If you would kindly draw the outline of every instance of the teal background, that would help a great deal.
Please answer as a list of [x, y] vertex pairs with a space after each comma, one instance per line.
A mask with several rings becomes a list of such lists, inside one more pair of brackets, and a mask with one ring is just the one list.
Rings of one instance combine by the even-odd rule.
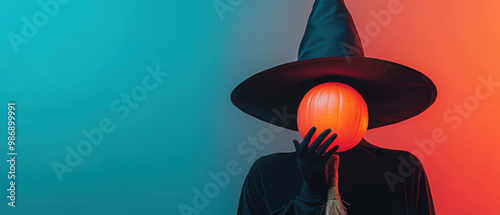
[[[231, 104], [229, 97], [233, 88], [246, 78], [264, 69], [295, 60], [298, 46], [313, 1], [222, 1], [233, 9], [223, 13], [224, 20], [220, 19], [211, 1], [133, 1], [129, 0], [85, 1], [71, 1], [66, 4], [59, 4], [59, 11], [25, 44], [20, 44], [16, 54], [8, 37], [9, 31], [22, 36], [23, 16], [31, 20], [36, 13], [43, 10], [36, 1], [0, 1], [0, 73], [0, 97], [5, 117], [0, 125], [2, 161], [7, 158], [7, 102], [16, 101], [16, 143], [18, 153], [16, 167], [16, 208], [7, 207], [8, 162], [0, 162], [0, 214], [180, 214], [179, 204], [193, 205], [194, 189], [201, 189], [213, 180], [208, 173], [222, 171], [230, 160], [235, 160], [242, 169], [240, 173], [230, 177], [230, 182], [213, 197], [205, 207], [195, 209], [200, 214], [235, 214], [241, 186], [250, 166], [255, 159], [238, 152], [238, 144], [271, 126], [241, 112]], [[94, 148], [72, 172], [63, 174], [63, 181], [59, 181], [51, 165], [54, 161], [64, 164], [68, 146], [74, 149], [81, 140], [86, 140], [81, 131], [98, 128], [99, 121], [105, 118], [112, 119], [115, 130], [103, 136], [102, 143]], [[145, 68], [157, 66], [170, 75], [153, 90], [147, 92], [147, 97], [121, 121], [120, 114], [111, 110], [111, 103], [142, 83], [143, 77], [148, 74]], [[299, 136], [296, 132], [281, 131], [276, 133], [263, 150], [256, 150], [256, 157], [279, 151], [292, 151], [291, 138]]]

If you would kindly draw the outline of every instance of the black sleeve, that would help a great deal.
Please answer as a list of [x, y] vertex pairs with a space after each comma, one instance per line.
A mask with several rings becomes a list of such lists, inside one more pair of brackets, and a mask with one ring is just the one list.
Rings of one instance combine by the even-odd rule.
[[424, 169], [419, 160], [414, 156], [414, 159], [421, 165], [416, 165], [414, 173], [412, 177], [411, 183], [406, 184], [407, 201], [408, 209], [409, 209], [408, 214], [417, 215], [435, 215], [435, 211], [431, 192], [429, 183]]
[[[307, 187], [303, 187], [299, 195], [279, 209], [270, 209], [270, 201], [276, 201], [278, 195], [287, 195], [284, 193], [273, 193], [268, 187], [273, 185], [266, 183], [265, 177], [262, 176], [267, 173], [261, 167], [258, 159], [252, 166], [244, 182], [241, 192], [237, 215], [292, 215], [296, 214], [311, 215], [323, 215], [323, 207], [326, 201], [326, 194], [317, 194], [308, 191]], [[270, 171], [268, 174], [272, 174]]]

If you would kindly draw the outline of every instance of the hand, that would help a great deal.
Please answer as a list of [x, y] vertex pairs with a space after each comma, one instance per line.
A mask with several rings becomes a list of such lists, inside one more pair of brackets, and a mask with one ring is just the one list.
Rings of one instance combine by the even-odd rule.
[[327, 176], [325, 173], [325, 168], [327, 163], [332, 154], [340, 147], [338, 146], [333, 147], [330, 151], [326, 152], [331, 143], [336, 139], [337, 135], [338, 134], [334, 134], [330, 137], [322, 144], [321, 143], [325, 138], [331, 131], [331, 129], [328, 129], [321, 133], [312, 144], [308, 147], [310, 141], [316, 129], [315, 127], [312, 127], [306, 135], [303, 140], [300, 144], [297, 140], [293, 140], [297, 153], [297, 161], [298, 167], [304, 182], [305, 186], [312, 191], [325, 191], [326, 193], [328, 187], [327, 182]]

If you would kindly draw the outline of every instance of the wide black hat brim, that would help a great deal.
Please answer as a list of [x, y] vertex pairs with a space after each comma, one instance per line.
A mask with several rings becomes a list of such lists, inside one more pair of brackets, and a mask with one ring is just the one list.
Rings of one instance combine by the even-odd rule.
[[369, 122], [368, 129], [379, 127], [399, 122], [417, 115], [423, 112], [435, 101], [437, 94], [436, 88], [430, 79], [423, 74], [411, 68], [395, 63], [372, 58], [360, 57], [324, 57], [287, 63], [264, 71], [252, 76], [237, 86], [231, 94], [231, 100], [235, 106], [246, 113], [264, 121], [293, 130], [298, 130], [296, 119], [281, 119], [283, 113], [296, 115], [301, 99], [310, 89], [319, 84], [327, 82], [340, 82], [348, 84], [359, 92], [367, 103], [369, 115]]

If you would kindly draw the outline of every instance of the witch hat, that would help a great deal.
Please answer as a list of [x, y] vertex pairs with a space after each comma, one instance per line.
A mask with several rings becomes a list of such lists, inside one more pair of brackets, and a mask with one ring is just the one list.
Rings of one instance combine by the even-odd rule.
[[435, 101], [437, 94], [436, 88], [432, 81], [423, 74], [411, 68], [392, 62], [372, 58], [364, 57], [363, 47], [351, 16], [346, 7], [343, 0], [316, 0], [313, 6], [300, 47], [297, 61], [278, 66], [258, 73], [245, 80], [234, 89], [231, 95], [231, 100], [236, 107], [250, 115], [272, 124], [293, 130], [298, 130], [296, 120], [286, 123], [276, 120], [276, 111], [281, 112], [286, 111], [290, 114], [296, 114], [301, 100], [310, 89], [319, 84], [327, 82], [341, 82], [349, 85], [358, 91], [366, 101], [369, 114], [369, 120], [368, 129], [379, 127], [399, 122], [417, 115], [424, 111]]

